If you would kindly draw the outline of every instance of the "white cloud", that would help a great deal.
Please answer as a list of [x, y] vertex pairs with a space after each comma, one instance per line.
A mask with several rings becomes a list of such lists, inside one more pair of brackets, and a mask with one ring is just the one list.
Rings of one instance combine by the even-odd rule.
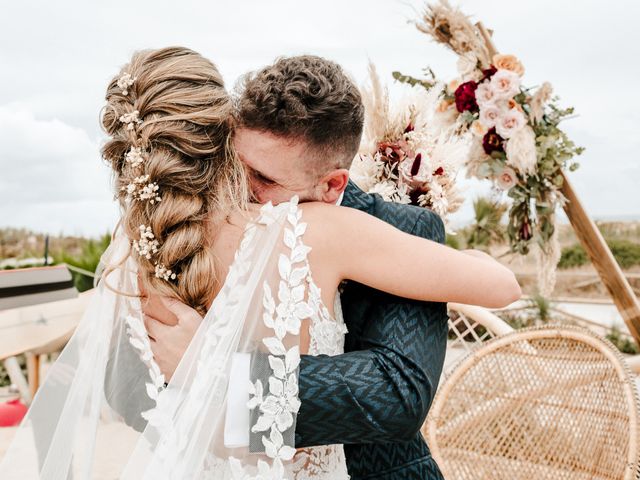
[[[103, 231], [112, 219], [104, 214], [111, 202], [109, 170], [99, 157], [99, 142], [91, 140], [83, 129], [70, 126], [58, 119], [42, 120], [35, 118], [31, 112], [17, 105], [0, 106], [0, 144], [2, 148], [0, 159], [0, 224], [4, 226], [14, 225], [27, 226], [40, 230], [47, 229], [64, 230], [65, 223], [71, 229], [83, 226], [88, 231], [94, 229], [92, 222], [100, 224]], [[84, 206], [89, 203], [97, 207], [96, 215], [87, 215]], [[41, 215], [33, 214], [41, 211]]]

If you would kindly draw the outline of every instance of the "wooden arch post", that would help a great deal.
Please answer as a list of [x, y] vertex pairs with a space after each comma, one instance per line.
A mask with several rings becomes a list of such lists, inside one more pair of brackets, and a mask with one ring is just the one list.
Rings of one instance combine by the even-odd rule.
[[[566, 175], [562, 171], [563, 181], [561, 191], [568, 201], [563, 207], [578, 238], [591, 260], [620, 313], [636, 342], [640, 345], [640, 304], [631, 287], [600, 232], [595, 224], [587, 214]], [[491, 58], [498, 52], [493, 43], [490, 33], [480, 21], [476, 25], [484, 40]]]

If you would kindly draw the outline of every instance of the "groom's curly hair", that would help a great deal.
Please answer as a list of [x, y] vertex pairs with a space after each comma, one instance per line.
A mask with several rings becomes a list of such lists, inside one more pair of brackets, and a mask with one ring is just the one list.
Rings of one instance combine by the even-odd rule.
[[318, 56], [304, 55], [280, 58], [273, 64], [246, 76], [240, 84], [236, 102], [237, 124], [241, 127], [272, 133], [277, 136], [293, 140], [301, 139], [310, 146], [315, 157], [332, 163], [329, 168], [349, 168], [360, 144], [363, 128], [364, 108], [360, 92], [355, 84], [338, 64]]

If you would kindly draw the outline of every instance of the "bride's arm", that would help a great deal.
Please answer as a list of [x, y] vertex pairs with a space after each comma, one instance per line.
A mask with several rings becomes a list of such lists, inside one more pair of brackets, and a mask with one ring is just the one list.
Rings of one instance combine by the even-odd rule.
[[350, 279], [377, 289], [405, 298], [426, 301], [466, 303], [492, 308], [503, 307], [520, 298], [521, 291], [514, 274], [510, 270], [491, 258], [462, 252], [426, 239], [407, 234], [372, 216], [353, 209], [314, 203], [302, 205], [306, 219], [309, 224], [306, 235], [308, 243], [313, 246], [317, 260], [321, 264], [334, 266], [337, 282], [343, 279]]

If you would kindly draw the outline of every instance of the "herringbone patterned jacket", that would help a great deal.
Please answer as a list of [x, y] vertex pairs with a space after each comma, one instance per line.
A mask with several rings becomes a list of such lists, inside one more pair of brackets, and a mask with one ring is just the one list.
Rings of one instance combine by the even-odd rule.
[[[375, 479], [384, 480], [442, 479], [441, 474], [419, 430], [425, 419], [439, 381], [445, 355], [447, 332], [446, 304], [406, 300], [351, 282], [346, 282], [341, 297], [344, 316], [348, 329], [344, 354], [336, 356], [303, 356], [300, 368], [300, 398], [302, 405], [297, 418], [296, 447], [344, 443], [348, 469], [353, 480]], [[376, 195], [366, 194], [350, 182], [341, 205], [359, 209], [393, 225], [406, 232], [443, 243], [445, 236], [443, 222], [436, 214], [426, 209], [386, 202]]]

